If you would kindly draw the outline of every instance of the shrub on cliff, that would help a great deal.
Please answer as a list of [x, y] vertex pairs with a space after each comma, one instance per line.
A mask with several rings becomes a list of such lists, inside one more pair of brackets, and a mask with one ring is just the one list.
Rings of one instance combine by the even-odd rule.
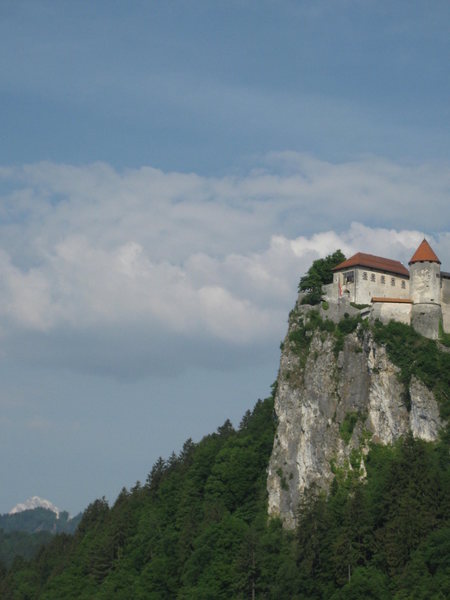
[[300, 280], [298, 288], [299, 292], [307, 292], [306, 296], [302, 299], [302, 304], [320, 304], [322, 297], [322, 285], [326, 285], [333, 282], [333, 273], [332, 269], [346, 259], [345, 256], [339, 248], [332, 254], [327, 255], [325, 258], [315, 260], [304, 276]]

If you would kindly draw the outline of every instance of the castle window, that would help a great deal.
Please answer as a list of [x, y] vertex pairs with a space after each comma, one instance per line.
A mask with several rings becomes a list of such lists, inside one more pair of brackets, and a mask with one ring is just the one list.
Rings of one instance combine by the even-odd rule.
[[354, 281], [354, 271], [351, 271], [344, 273], [344, 283], [353, 283]]
[[401, 288], [404, 289], [406, 288], [406, 282], [403, 280], [401, 283]]
[[385, 284], [385, 277], [383, 274], [381, 277], [381, 284]]
[[363, 272], [363, 277], [362, 275], [363, 280], [367, 280], [368, 279], [367, 272]]
[[391, 278], [391, 286], [395, 286], [395, 278]]
[[376, 278], [374, 273], [372, 273], [371, 276], [371, 281], [374, 282], [376, 281]]

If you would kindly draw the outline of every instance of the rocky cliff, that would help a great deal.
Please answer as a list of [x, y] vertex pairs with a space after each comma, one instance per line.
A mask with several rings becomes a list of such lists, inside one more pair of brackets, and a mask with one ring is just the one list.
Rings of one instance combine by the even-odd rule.
[[383, 345], [377, 343], [368, 321], [362, 319], [358, 310], [348, 307], [345, 316], [334, 307], [325, 305], [319, 308], [298, 304], [290, 315], [287, 335], [281, 346], [281, 359], [275, 399], [275, 408], [278, 424], [268, 471], [269, 514], [273, 516], [280, 516], [285, 526], [291, 528], [295, 527], [297, 509], [303, 493], [310, 488], [327, 490], [337, 469], [358, 469], [362, 478], [365, 474], [364, 457], [371, 442], [390, 444], [410, 431], [414, 437], [429, 441], [436, 440], [441, 424], [438, 405], [432, 392], [417, 378], [412, 376], [406, 385], [401, 381], [399, 368], [391, 362]]

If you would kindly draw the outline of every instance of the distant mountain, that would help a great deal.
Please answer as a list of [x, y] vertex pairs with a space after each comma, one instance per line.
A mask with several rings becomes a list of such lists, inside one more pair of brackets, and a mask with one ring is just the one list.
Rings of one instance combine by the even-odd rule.
[[7, 514], [0, 515], [0, 564], [10, 567], [16, 555], [30, 560], [44, 543], [48, 543], [54, 534], [73, 534], [81, 519], [82, 513], [71, 519], [67, 511], [61, 511], [49, 501], [35, 496], [22, 503], [18, 504]]
[[[54, 534], [59, 533], [74, 533], [75, 530], [81, 518], [81, 514], [71, 519], [67, 511], [59, 511], [51, 502], [34, 497], [28, 500], [24, 504], [19, 504], [11, 510], [9, 514], [0, 515], [0, 528], [7, 532], [19, 531], [23, 532], [32, 533], [46, 531]], [[25, 508], [28, 506], [32, 506], [33, 504], [37, 505], [33, 508]], [[43, 504], [38, 504], [38, 501]]]
[[9, 515], [11, 515], [28, 510], [32, 510], [36, 508], [42, 508], [47, 509], [55, 513], [58, 519], [59, 515], [59, 510], [54, 504], [47, 500], [41, 498], [37, 496], [33, 496], [25, 501], [24, 503], [20, 503], [15, 506], [9, 511]]

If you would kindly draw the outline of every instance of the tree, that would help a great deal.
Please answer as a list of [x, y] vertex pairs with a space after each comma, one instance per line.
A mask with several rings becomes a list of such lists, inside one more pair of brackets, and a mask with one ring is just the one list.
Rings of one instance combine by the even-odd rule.
[[339, 248], [332, 254], [327, 255], [325, 258], [315, 260], [305, 275], [300, 280], [298, 288], [299, 292], [308, 292], [301, 303], [306, 304], [317, 304], [321, 301], [322, 293], [322, 285], [326, 285], [333, 282], [333, 273], [332, 269], [346, 259], [345, 256]]
[[155, 496], [157, 492], [164, 475], [167, 469], [166, 461], [160, 456], [154, 464], [147, 478], [146, 483], [146, 487], [149, 491], [151, 496]]
[[388, 585], [389, 581], [386, 575], [372, 567], [368, 568], [359, 567], [355, 572], [351, 580], [342, 588], [332, 596], [331, 600], [359, 600], [363, 598], [367, 600], [389, 600], [392, 596]]

